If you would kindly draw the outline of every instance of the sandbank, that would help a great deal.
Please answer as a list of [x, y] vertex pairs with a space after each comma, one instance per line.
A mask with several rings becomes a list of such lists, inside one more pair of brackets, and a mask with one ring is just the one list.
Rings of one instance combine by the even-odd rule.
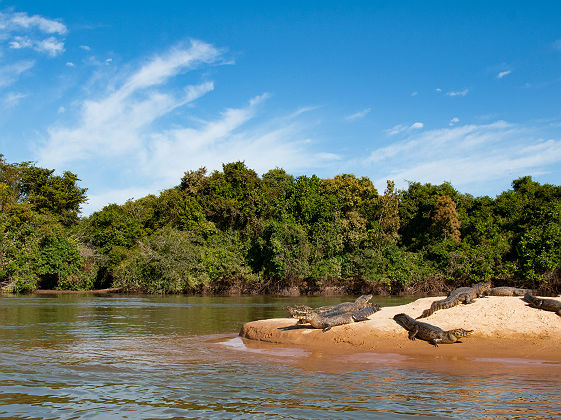
[[371, 315], [367, 321], [334, 327], [326, 332], [307, 325], [296, 325], [297, 320], [289, 318], [270, 319], [250, 322], [243, 325], [239, 335], [244, 339], [255, 341], [319, 349], [336, 352], [357, 352], [395, 353], [407, 355], [424, 356], [502, 358], [517, 358], [561, 361], [561, 317], [554, 313], [529, 307], [520, 297], [491, 297], [477, 299], [471, 304], [438, 311], [421, 321], [437, 326], [445, 330], [456, 328], [474, 330], [473, 334], [462, 339], [460, 343], [441, 345], [437, 348], [421, 340], [410, 341], [407, 332], [393, 320], [393, 316], [403, 312], [415, 318], [431, 305], [433, 301], [444, 297], [422, 298], [405, 305], [386, 307]]

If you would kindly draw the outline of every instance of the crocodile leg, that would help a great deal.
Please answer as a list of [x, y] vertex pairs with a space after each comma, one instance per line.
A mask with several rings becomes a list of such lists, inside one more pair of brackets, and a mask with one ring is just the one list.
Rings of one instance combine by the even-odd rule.
[[434, 338], [430, 340], [429, 343], [436, 347], [438, 347], [438, 342], [442, 340], [438, 339], [434, 339]]
[[419, 330], [419, 327], [416, 325], [414, 328], [414, 330], [410, 331], [408, 335], [408, 338], [413, 341], [415, 340], [415, 337]]
[[332, 326], [330, 325], [322, 329], [323, 332], [326, 332], [330, 330]]

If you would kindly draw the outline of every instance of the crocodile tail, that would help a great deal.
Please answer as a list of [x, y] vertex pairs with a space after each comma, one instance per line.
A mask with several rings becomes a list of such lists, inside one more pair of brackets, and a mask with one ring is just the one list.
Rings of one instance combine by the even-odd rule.
[[434, 301], [429, 309], [423, 311], [422, 315], [416, 318], [417, 319], [425, 318], [433, 314], [435, 311], [443, 309], [447, 309], [457, 305], [458, 300], [456, 299], [451, 300], [453, 299], [445, 298], [447, 299], [436, 301]]
[[426, 318], [434, 313], [432, 306], [431, 307], [431, 308], [424, 310], [422, 314], [418, 317], [416, 319]]

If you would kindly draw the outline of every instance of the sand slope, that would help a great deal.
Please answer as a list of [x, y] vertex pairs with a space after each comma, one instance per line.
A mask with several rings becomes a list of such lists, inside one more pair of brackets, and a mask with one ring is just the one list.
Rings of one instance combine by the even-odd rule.
[[438, 326], [445, 330], [455, 328], [474, 329], [474, 334], [463, 339], [463, 343], [448, 345], [442, 345], [437, 349], [425, 342], [408, 340], [406, 331], [392, 320], [394, 315], [402, 312], [416, 318], [435, 301], [444, 297], [422, 298], [406, 305], [387, 307], [369, 317], [368, 321], [335, 327], [326, 332], [306, 326], [296, 326], [296, 319], [285, 318], [250, 322], [243, 325], [240, 335], [247, 339], [309, 347], [346, 351], [366, 351], [433, 354], [435, 350], [444, 354], [457, 354], [468, 353], [482, 356], [543, 358], [561, 360], [561, 317], [552, 312], [531, 308], [519, 297], [490, 297], [477, 299], [471, 304], [438, 311], [421, 321]]

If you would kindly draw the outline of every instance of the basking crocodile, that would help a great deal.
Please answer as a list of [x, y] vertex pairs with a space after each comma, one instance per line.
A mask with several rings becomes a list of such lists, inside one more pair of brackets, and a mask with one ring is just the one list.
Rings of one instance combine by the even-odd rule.
[[534, 296], [527, 292], [522, 299], [529, 304], [530, 307], [541, 309], [543, 310], [555, 312], [557, 315], [561, 316], [561, 301], [553, 299], [548, 299], [538, 298]]
[[527, 293], [531, 293], [536, 292], [533, 290], [520, 288], [510, 287], [502, 286], [504, 287], [493, 287], [488, 290], [484, 295], [491, 296], [523, 296]]
[[313, 311], [301, 317], [298, 323], [310, 323], [315, 328], [322, 328], [324, 333], [334, 326], [336, 326], [367, 320], [368, 316], [381, 309], [376, 305], [370, 305], [358, 310], [339, 312], [330, 312], [329, 315], [323, 315]]
[[438, 327], [422, 322], [418, 321], [403, 313], [399, 313], [392, 318], [401, 326], [409, 332], [408, 338], [411, 340], [415, 340], [417, 338], [427, 341], [436, 347], [440, 344], [451, 344], [457, 342], [461, 338], [469, 335], [473, 333], [473, 330], [455, 329], [445, 331]]
[[443, 300], [434, 301], [429, 309], [423, 311], [422, 315], [416, 318], [418, 319], [425, 318], [431, 315], [438, 310], [451, 308], [461, 303], [467, 304], [472, 303], [475, 298], [484, 296], [484, 293], [488, 291], [491, 287], [491, 282], [486, 282], [484, 283], [478, 283], [470, 287], [461, 287], [454, 290]]
[[321, 315], [328, 315], [343, 312], [353, 311], [362, 309], [371, 305], [367, 302], [372, 298], [373, 294], [363, 295], [359, 297], [353, 302], [344, 302], [337, 305], [325, 306], [316, 308], [312, 308], [304, 305], [287, 306], [286, 308], [293, 318], [301, 318], [301, 316], [314, 312]]

